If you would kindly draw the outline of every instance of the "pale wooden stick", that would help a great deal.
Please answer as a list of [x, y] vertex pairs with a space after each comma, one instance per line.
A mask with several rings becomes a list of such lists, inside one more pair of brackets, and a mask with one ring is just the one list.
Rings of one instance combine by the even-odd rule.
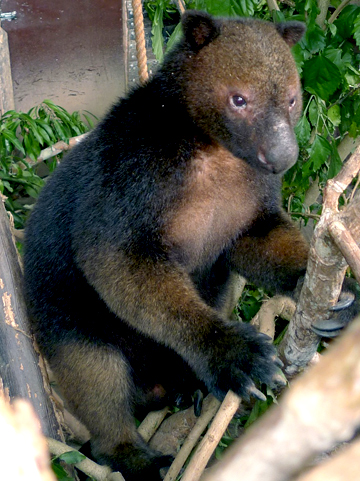
[[145, 418], [142, 422], [138, 428], [138, 432], [147, 443], [157, 430], [160, 425], [168, 413], [169, 411], [169, 407], [165, 407], [164, 409], [157, 411], [150, 412]]
[[199, 445], [182, 478], [182, 481], [198, 481], [202, 474], [212, 454], [222, 437], [229, 423], [238, 409], [241, 401], [240, 397], [231, 391], [229, 391], [219, 409], [208, 431]]
[[[101, 466], [91, 460], [87, 458], [82, 461], [74, 465], [80, 470], [91, 477], [98, 481], [106, 481], [110, 480], [117, 481], [125, 481], [123, 477], [120, 473], [111, 473], [111, 469], [106, 466]], [[65, 444], [50, 438], [47, 439], [49, 450], [54, 456], [59, 456], [67, 452], [77, 451], [70, 447]]]
[[198, 419], [194, 427], [188, 436], [167, 473], [164, 481], [174, 481], [178, 475], [180, 471], [198, 440], [201, 435], [216, 413], [221, 403], [211, 394], [204, 400], [204, 404], [201, 415]]

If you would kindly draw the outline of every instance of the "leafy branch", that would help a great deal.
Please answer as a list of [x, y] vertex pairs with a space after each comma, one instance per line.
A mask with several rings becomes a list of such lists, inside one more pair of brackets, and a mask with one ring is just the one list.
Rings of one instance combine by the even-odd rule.
[[[42, 104], [31, 109], [26, 113], [11, 110], [3, 114], [0, 118], [0, 193], [6, 197], [5, 203], [7, 210], [11, 212], [16, 228], [23, 228], [26, 216], [31, 205], [38, 196], [40, 191], [44, 184], [43, 177], [53, 171], [57, 164], [65, 145], [69, 145], [69, 140], [75, 136], [83, 135], [93, 126], [95, 117], [88, 112], [81, 113], [75, 112], [71, 114], [61, 107], [57, 106], [51, 100], [45, 100]], [[52, 157], [48, 160], [44, 158], [44, 148], [53, 149], [58, 142], [62, 142], [58, 157]], [[38, 170], [41, 153], [43, 166], [42, 170]]]

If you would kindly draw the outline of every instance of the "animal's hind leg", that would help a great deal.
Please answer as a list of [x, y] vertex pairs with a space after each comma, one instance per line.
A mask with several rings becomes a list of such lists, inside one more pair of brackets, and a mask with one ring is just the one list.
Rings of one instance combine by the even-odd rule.
[[117, 349], [104, 345], [92, 344], [88, 342], [72, 342], [57, 349], [56, 353], [49, 361], [70, 409], [88, 429], [91, 434], [92, 453], [99, 462], [106, 464], [116, 471], [121, 471], [127, 481], [139, 481], [145, 479], [152, 481], [161, 480], [159, 469], [170, 464], [171, 460], [168, 456], [164, 456], [150, 449], [136, 431], [132, 409], [132, 403], [134, 390], [129, 364]]

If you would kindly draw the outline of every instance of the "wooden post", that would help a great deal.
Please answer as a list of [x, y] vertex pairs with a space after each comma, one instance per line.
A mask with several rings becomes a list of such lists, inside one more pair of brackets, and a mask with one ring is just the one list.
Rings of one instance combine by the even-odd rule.
[[42, 429], [45, 435], [59, 440], [63, 439], [61, 430], [52, 401], [46, 389], [48, 380], [44, 380], [43, 373], [40, 367], [41, 359], [35, 350], [28, 323], [27, 312], [22, 289], [22, 275], [8, 217], [1, 199], [0, 200], [0, 391], [3, 391], [6, 397], [12, 399], [19, 397], [29, 400], [34, 407], [41, 423]]
[[10, 59], [8, 43], [8, 37], [6, 32], [0, 27], [0, 116], [6, 111], [14, 109], [14, 104], [13, 85], [12, 80]]

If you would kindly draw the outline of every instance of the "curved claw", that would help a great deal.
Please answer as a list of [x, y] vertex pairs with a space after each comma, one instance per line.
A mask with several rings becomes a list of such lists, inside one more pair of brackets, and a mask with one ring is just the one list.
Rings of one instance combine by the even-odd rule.
[[252, 396], [262, 401], [266, 401], [267, 399], [265, 395], [253, 385], [247, 389], [247, 393], [251, 396]]
[[314, 322], [311, 326], [312, 331], [319, 335], [319, 336], [332, 338], [337, 336], [341, 331], [351, 320], [351, 319], [335, 317], [336, 318], [325, 319]]
[[340, 299], [337, 303], [337, 304], [331, 307], [330, 310], [335, 312], [338, 311], [343, 310], [351, 306], [353, 303], [355, 299], [355, 294], [351, 292], [345, 292], [340, 295]]
[[275, 355], [272, 359], [274, 363], [277, 367], [282, 368], [284, 367], [284, 363], [281, 360], [281, 359], [276, 356]]
[[311, 326], [312, 331], [318, 335], [318, 336], [323, 337], [330, 338], [334, 338], [338, 336], [342, 331], [343, 327], [336, 328], [332, 329], [322, 329], [314, 325]]
[[199, 388], [194, 394], [194, 413], [196, 417], [199, 417], [201, 415], [203, 403], [203, 394], [201, 390]]
[[286, 386], [287, 384], [287, 382], [284, 376], [285, 375], [279, 374], [281, 373], [276, 373], [272, 378], [273, 383], [274, 383], [279, 386]]

